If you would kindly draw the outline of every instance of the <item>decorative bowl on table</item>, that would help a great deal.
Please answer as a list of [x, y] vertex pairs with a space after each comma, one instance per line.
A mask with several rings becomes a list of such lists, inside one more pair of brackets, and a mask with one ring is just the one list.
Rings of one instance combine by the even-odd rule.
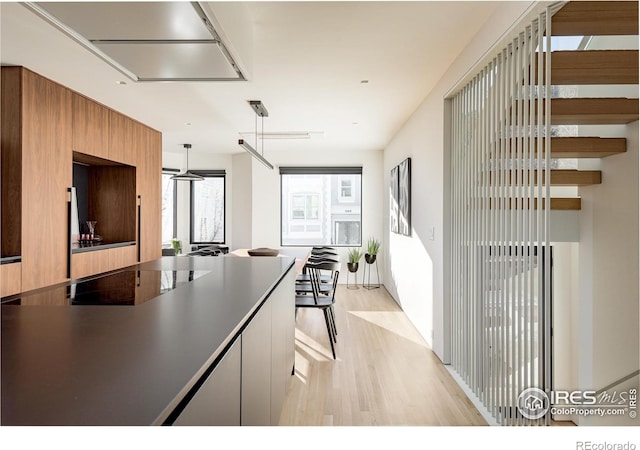
[[280, 253], [278, 249], [264, 248], [254, 248], [256, 249], [251, 249], [246, 252], [251, 256], [276, 256]]

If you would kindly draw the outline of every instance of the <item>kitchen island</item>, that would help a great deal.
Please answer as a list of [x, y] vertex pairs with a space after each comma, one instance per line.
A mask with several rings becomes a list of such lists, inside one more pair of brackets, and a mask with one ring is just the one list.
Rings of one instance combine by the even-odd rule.
[[[133, 302], [116, 302], [123, 297], [122, 288], [101, 303], [99, 298], [89, 302], [91, 290], [82, 291], [83, 283], [66, 283], [21, 296], [2, 306], [1, 377], [1, 425], [229, 425], [233, 424], [260, 425], [277, 424], [287, 382], [293, 369], [295, 320], [294, 311], [294, 257], [216, 258], [164, 257], [158, 260], [129, 267], [118, 274], [132, 272]], [[224, 368], [226, 376], [216, 377]], [[169, 287], [161, 281], [169, 279]], [[222, 392], [224, 398], [214, 397]]]

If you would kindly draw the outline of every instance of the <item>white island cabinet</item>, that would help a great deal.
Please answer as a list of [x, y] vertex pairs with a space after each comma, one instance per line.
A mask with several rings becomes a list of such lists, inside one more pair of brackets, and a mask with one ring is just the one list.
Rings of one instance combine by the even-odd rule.
[[174, 422], [175, 426], [194, 426], [198, 425], [209, 426], [231, 426], [240, 425], [240, 405], [239, 401], [241, 380], [240, 374], [241, 358], [241, 347], [239, 339], [227, 352], [185, 408]]
[[223, 425], [266, 426], [278, 424], [288, 382], [292, 373], [294, 361], [295, 313], [293, 298], [295, 274], [291, 269], [260, 306], [241, 333], [213, 369], [206, 372], [205, 379], [175, 420], [172, 425]]

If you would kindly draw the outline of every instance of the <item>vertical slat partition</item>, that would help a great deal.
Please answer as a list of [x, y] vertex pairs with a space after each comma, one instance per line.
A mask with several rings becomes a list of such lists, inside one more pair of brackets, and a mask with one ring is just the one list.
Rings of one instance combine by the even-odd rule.
[[[537, 157], [536, 161], [537, 175], [537, 183], [536, 198], [538, 203], [536, 235], [536, 243], [538, 270], [538, 276], [536, 276], [538, 300], [535, 311], [538, 318], [537, 323], [537, 334], [536, 338], [537, 352], [536, 368], [537, 372], [535, 382], [539, 383], [542, 379], [542, 366], [540, 363], [540, 356], [543, 352], [542, 341], [543, 330], [541, 318], [544, 313], [543, 304], [538, 297], [544, 290], [544, 279], [540, 274], [540, 266], [544, 243], [542, 234], [544, 214], [541, 206], [543, 179], [542, 161], [544, 160], [544, 141], [547, 139], [537, 139]], [[538, 98], [544, 98], [545, 92], [543, 92], [544, 87], [544, 53], [541, 51], [544, 47], [544, 37], [542, 31], [538, 35], [538, 84], [537, 88], [538, 94]], [[544, 137], [545, 130], [544, 123], [540, 121], [536, 124], [537, 128], [537, 136]], [[539, 117], [543, 117], [544, 107], [543, 102], [538, 102], [538, 113]], [[542, 30], [544, 19], [544, 14], [539, 15], [539, 25]], [[535, 422], [540, 423], [539, 419]]]
[[[545, 369], [544, 388], [547, 395], [551, 395], [551, 366], [550, 362], [551, 348], [551, 329], [552, 325], [551, 316], [551, 278], [552, 270], [551, 266], [550, 223], [550, 179], [551, 157], [550, 147], [551, 145], [551, 36], [550, 32], [551, 28], [551, 15], [547, 7], [547, 12], [544, 17], [545, 21], [545, 28], [547, 31], [545, 35], [546, 44], [545, 61], [545, 119], [544, 123], [546, 140], [544, 152], [545, 160], [545, 169], [546, 173], [544, 191], [545, 200], [544, 211], [545, 216], [544, 225], [544, 243], [545, 247], [544, 258], [545, 269], [543, 272], [545, 288], [544, 295], [544, 327], [545, 345], [543, 354], [545, 358], [544, 371]], [[545, 425], [550, 425], [551, 414], [545, 414], [544, 419]]]
[[550, 62], [549, 13], [548, 9], [530, 23], [462, 88], [451, 99], [451, 163], [450, 167], [451, 269], [451, 365], [499, 424], [510, 425], [549, 424], [548, 414], [539, 420], [531, 420], [522, 413], [518, 402], [521, 392], [530, 387], [536, 387], [548, 392], [550, 388], [550, 320], [551, 266], [549, 236], [550, 202], [549, 194], [550, 140], [540, 138], [550, 136]]

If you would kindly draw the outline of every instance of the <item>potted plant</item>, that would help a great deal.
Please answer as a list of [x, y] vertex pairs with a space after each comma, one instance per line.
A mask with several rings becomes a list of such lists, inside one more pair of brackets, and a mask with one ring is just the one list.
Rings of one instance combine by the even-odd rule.
[[372, 237], [370, 237], [367, 244], [367, 251], [364, 256], [367, 263], [372, 265], [376, 260], [376, 256], [379, 250], [380, 246], [380, 242]]
[[174, 250], [175, 254], [176, 255], [177, 255], [181, 254], [182, 250], [182, 245], [181, 240], [177, 239], [178, 238], [173, 238], [171, 241], [171, 245]]
[[353, 273], [357, 272], [359, 264], [359, 261], [362, 257], [362, 251], [358, 248], [351, 248], [348, 252], [348, 261], [347, 266], [349, 271]]

